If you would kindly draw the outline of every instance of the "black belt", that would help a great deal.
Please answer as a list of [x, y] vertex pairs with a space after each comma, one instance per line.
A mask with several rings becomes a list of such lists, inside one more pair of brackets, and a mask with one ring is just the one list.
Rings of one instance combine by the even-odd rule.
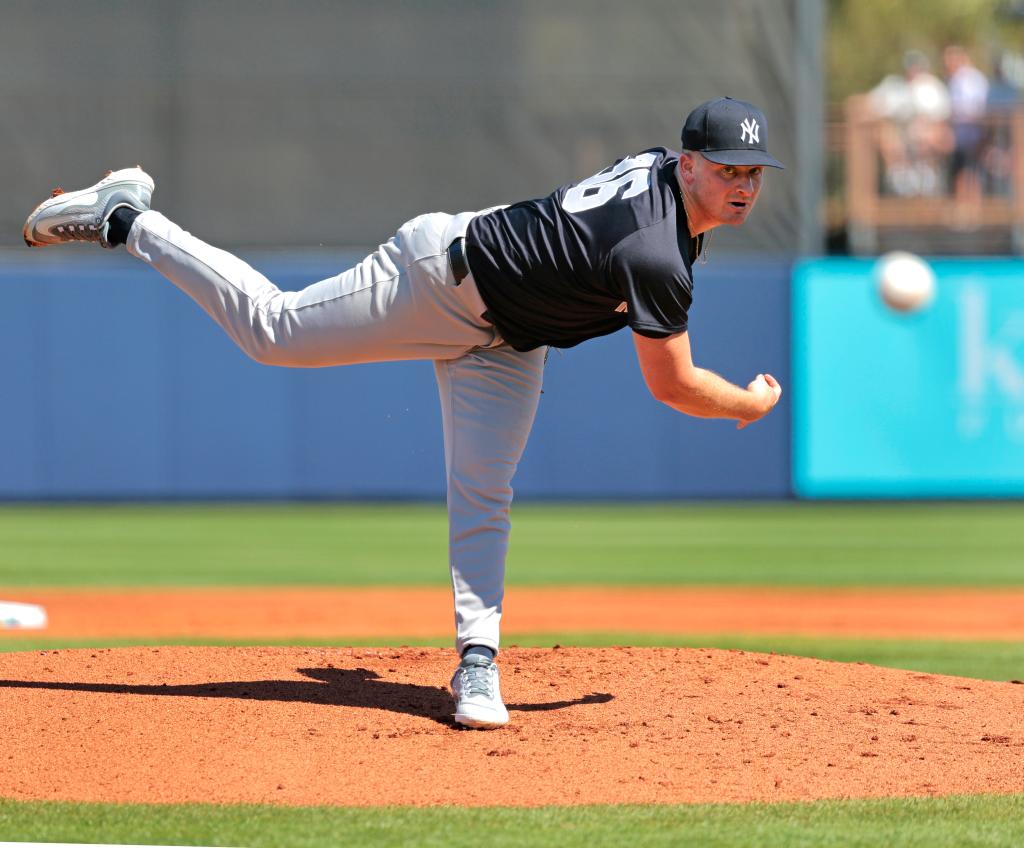
[[459, 285], [466, 277], [470, 275], [470, 271], [465, 250], [465, 237], [460, 237], [453, 240], [447, 249], [447, 254], [456, 284]]

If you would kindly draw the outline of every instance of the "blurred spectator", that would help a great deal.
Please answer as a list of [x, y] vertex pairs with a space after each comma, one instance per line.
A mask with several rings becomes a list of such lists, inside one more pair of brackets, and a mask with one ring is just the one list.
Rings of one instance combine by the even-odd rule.
[[967, 51], [959, 45], [949, 45], [943, 55], [948, 79], [950, 106], [950, 126], [952, 131], [953, 145], [950, 173], [957, 207], [957, 226], [970, 227], [978, 225], [977, 214], [980, 209], [981, 197], [980, 161], [985, 134], [984, 121], [989, 91], [989, 82], [985, 75], [973, 65]]
[[986, 134], [981, 155], [982, 175], [984, 183], [981, 188], [984, 194], [1006, 197], [1011, 194], [1012, 162], [1011, 150], [1012, 144], [1012, 133], [1009, 116], [1021, 105], [1021, 90], [1014, 84], [1010, 69], [1021, 61], [1019, 54], [1003, 53], [994, 64], [994, 75], [988, 90], [986, 113], [993, 119]]
[[903, 58], [904, 75], [890, 74], [869, 93], [869, 102], [873, 112], [880, 120], [879, 145], [884, 164], [885, 187], [889, 192], [903, 196], [938, 194], [943, 190], [940, 163], [950, 148], [947, 120], [950, 115], [950, 98], [945, 84], [931, 72], [928, 58], [919, 51], [908, 51]]

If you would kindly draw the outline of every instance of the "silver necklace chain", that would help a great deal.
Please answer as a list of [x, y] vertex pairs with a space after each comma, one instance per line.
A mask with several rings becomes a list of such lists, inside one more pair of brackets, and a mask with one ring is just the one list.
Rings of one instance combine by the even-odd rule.
[[700, 252], [697, 260], [703, 265], [706, 265], [710, 256], [710, 245], [714, 231], [713, 229], [707, 231], [706, 236], [702, 234], [700, 245]]
[[[714, 232], [713, 228], [707, 231], [707, 237], [703, 233], [696, 237], [698, 240], [698, 253], [697, 258], [700, 264], [706, 265], [710, 256], [710, 245]], [[683, 207], [687, 220], [688, 231], [690, 219], [681, 185], [677, 178], [679, 197]]]

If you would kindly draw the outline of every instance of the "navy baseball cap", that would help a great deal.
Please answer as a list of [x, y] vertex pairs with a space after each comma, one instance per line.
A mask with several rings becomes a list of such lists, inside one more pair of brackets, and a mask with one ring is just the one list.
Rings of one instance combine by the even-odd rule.
[[684, 123], [681, 139], [684, 150], [700, 152], [709, 161], [719, 164], [784, 168], [782, 164], [768, 153], [766, 147], [767, 122], [763, 112], [752, 104], [726, 97], [722, 97], [703, 103], [692, 111]]

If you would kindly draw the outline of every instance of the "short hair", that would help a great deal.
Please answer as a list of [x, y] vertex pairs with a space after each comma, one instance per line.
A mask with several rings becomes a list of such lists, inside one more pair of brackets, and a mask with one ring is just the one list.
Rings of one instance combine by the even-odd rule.
[[909, 71], [913, 69], [918, 69], [924, 71], [930, 70], [931, 64], [927, 55], [919, 50], [909, 50], [904, 53], [902, 63], [905, 71]]

